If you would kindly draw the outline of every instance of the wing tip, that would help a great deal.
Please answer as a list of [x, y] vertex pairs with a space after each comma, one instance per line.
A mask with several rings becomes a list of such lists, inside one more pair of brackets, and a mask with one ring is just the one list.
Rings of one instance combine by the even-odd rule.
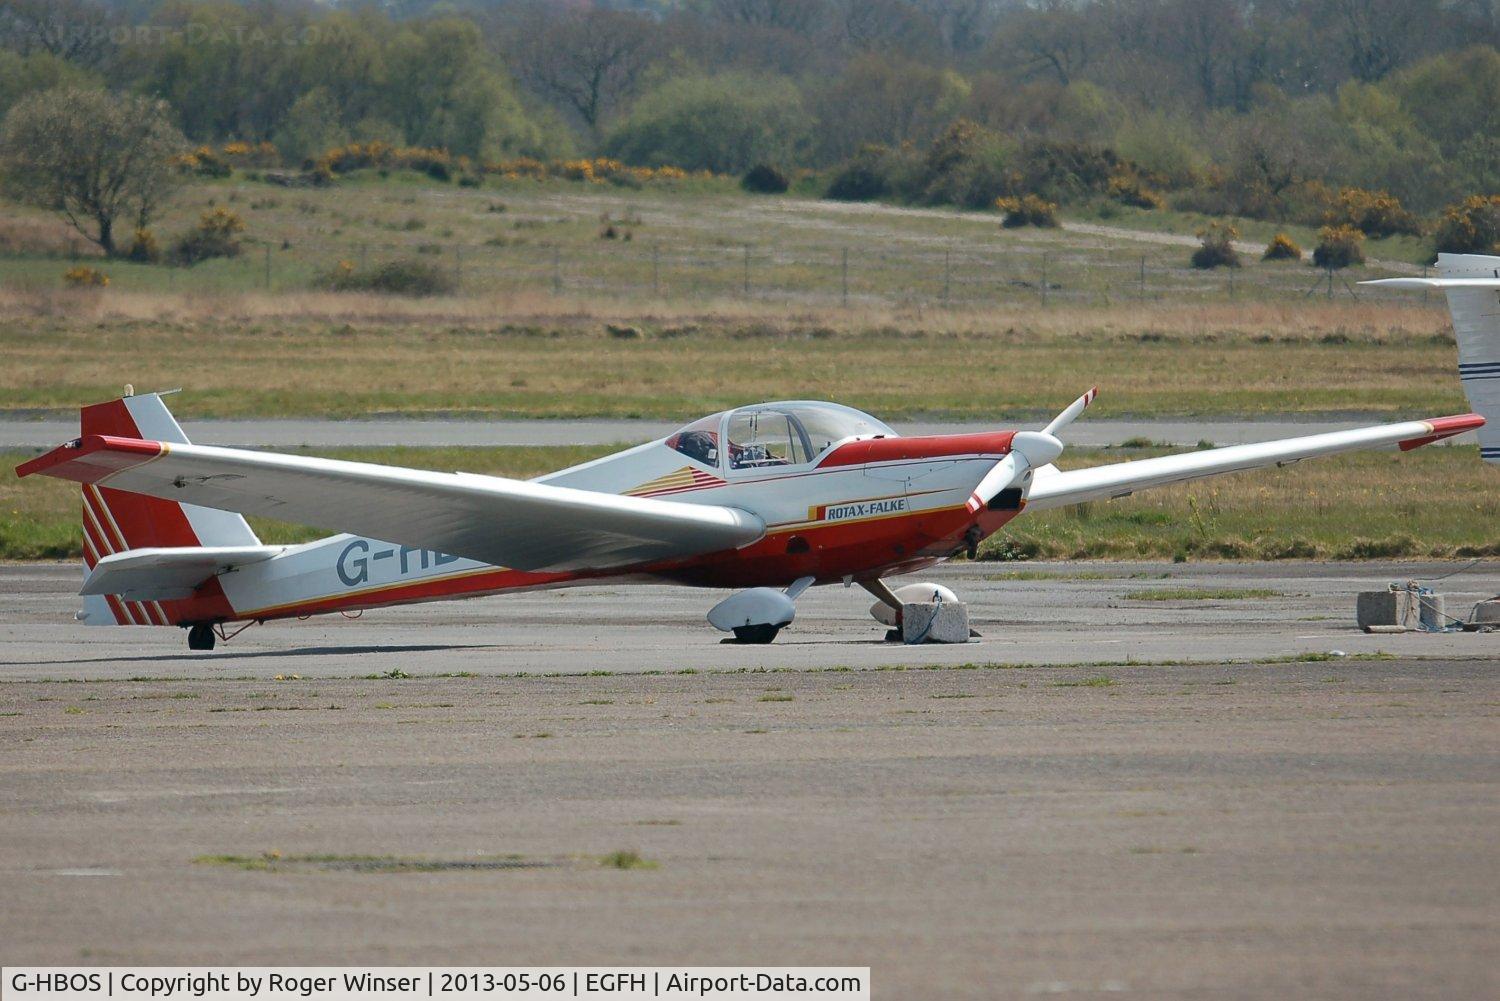
[[167, 451], [167, 446], [160, 442], [139, 439], [97, 435], [87, 435], [63, 444], [16, 467], [15, 472], [18, 479], [38, 473], [85, 483], [94, 482], [125, 467], [119, 463], [103, 463], [84, 461], [100, 453], [113, 453], [127, 458], [134, 457], [145, 460], [157, 457]]
[[1401, 451], [1409, 451], [1431, 443], [1481, 428], [1486, 424], [1486, 418], [1476, 413], [1436, 418], [1423, 422], [1430, 430], [1429, 434], [1399, 441], [1398, 446]]

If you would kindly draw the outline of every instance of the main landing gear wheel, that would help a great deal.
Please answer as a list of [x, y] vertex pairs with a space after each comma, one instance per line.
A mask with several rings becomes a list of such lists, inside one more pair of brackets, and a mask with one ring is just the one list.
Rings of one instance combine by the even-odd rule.
[[732, 630], [734, 638], [731, 642], [742, 644], [771, 644], [785, 623], [773, 625], [769, 624], [756, 624], [737, 627]]
[[199, 651], [209, 651], [214, 649], [216, 637], [210, 624], [201, 623], [190, 627], [188, 634], [188, 646], [190, 650]]

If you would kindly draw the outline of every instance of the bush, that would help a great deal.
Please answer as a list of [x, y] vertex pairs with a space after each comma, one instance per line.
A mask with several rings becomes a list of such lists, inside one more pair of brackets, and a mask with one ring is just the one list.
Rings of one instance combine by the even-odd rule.
[[1211, 269], [1219, 267], [1240, 267], [1241, 263], [1232, 242], [1240, 236], [1238, 230], [1234, 226], [1215, 222], [1198, 233], [1202, 245], [1191, 256], [1192, 267], [1199, 269]]
[[83, 265], [76, 265], [63, 274], [64, 284], [72, 288], [103, 287], [108, 285], [110, 280], [107, 274], [100, 270]]
[[875, 165], [869, 162], [850, 161], [835, 174], [824, 194], [825, 198], [844, 201], [872, 201], [885, 195], [889, 192], [884, 178]]
[[241, 250], [236, 235], [244, 230], [245, 224], [237, 213], [220, 206], [202, 214], [197, 225], [177, 240], [173, 247], [171, 256], [176, 263], [188, 266], [213, 258], [238, 256]]
[[1436, 251], [1448, 253], [1500, 254], [1500, 194], [1488, 195], [1476, 195], [1447, 207], [1437, 225], [1435, 233]]
[[947, 204], [976, 209], [992, 206], [998, 198], [1014, 194], [1020, 187], [1017, 174], [1008, 165], [1009, 154], [1003, 138], [962, 118], [934, 139], [925, 155], [919, 159], [897, 155], [891, 158], [890, 168], [894, 187], [903, 188], [906, 197], [932, 204]]
[[1347, 187], [1340, 190], [1337, 197], [1324, 216], [1324, 223], [1331, 227], [1351, 227], [1371, 237], [1382, 238], [1397, 234], [1420, 235], [1421, 227], [1415, 215], [1405, 209], [1397, 198], [1383, 191], [1375, 192], [1357, 188]]
[[1031, 193], [1018, 198], [1011, 197], [997, 199], [994, 204], [995, 208], [1005, 214], [1001, 224], [1005, 228], [1017, 228], [1027, 226], [1033, 226], [1043, 228], [1056, 228], [1059, 224], [1056, 214], [1057, 205]]
[[1284, 233], [1277, 233], [1268, 244], [1262, 258], [1267, 261], [1286, 260], [1300, 261], [1303, 254], [1302, 249]]
[[766, 194], [778, 194], [786, 192], [790, 185], [790, 181], [784, 173], [775, 167], [768, 164], [761, 163], [751, 168], [742, 178], [741, 186], [746, 192]]
[[1026, 146], [1021, 152], [1019, 163], [1019, 184], [1024, 190], [1037, 192], [1062, 200], [1087, 194], [1107, 193], [1113, 179], [1124, 174], [1136, 173], [1133, 166], [1122, 161], [1113, 150], [1088, 143], [1067, 141], [1039, 141]]
[[127, 259], [139, 263], [156, 263], [160, 261], [162, 256], [159, 246], [150, 229], [146, 228], [137, 228], [134, 232], [133, 240], [126, 253]]
[[436, 264], [416, 259], [399, 259], [365, 271], [357, 271], [351, 262], [341, 261], [320, 283], [333, 291], [368, 291], [407, 296], [427, 296], [451, 293], [456, 290], [456, 283], [451, 273]]
[[1364, 263], [1365, 259], [1362, 247], [1364, 234], [1359, 230], [1351, 226], [1327, 226], [1319, 231], [1319, 243], [1314, 251], [1313, 259], [1316, 266], [1323, 268], [1338, 269]]
[[1138, 175], [1131, 172], [1125, 172], [1116, 175], [1110, 179], [1106, 193], [1110, 199], [1119, 203], [1145, 209], [1158, 209], [1163, 207], [1164, 203], [1162, 196], [1147, 187]]
[[211, 147], [201, 146], [190, 152], [180, 154], [171, 161], [182, 172], [205, 177], [220, 178], [229, 176], [232, 172], [232, 166]]

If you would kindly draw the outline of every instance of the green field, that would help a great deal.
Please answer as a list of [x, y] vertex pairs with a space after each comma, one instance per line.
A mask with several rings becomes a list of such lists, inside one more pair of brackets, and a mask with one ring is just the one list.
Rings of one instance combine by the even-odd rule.
[[1351, 413], [1423, 417], [1464, 411], [1454, 348], [1443, 311], [1361, 305], [1226, 304], [1024, 308], [918, 316], [887, 311], [847, 315], [726, 305], [634, 312], [611, 302], [494, 302], [482, 299], [420, 301], [337, 295], [203, 297], [108, 293], [75, 301], [63, 293], [0, 295], [0, 410], [71, 412], [77, 405], [113, 398], [127, 381], [142, 389], [185, 388], [171, 403], [181, 416], [364, 416], [376, 414], [535, 417], [647, 417], [680, 420], [760, 399], [830, 398], [893, 420], [921, 416], [996, 421], [1028, 419], [1054, 412], [1092, 384], [1102, 388], [1094, 416], [1268, 416]]
[[[682, 182], [633, 190], [602, 183], [488, 179], [478, 189], [439, 184], [406, 171], [386, 177], [351, 175], [326, 188], [286, 189], [243, 178], [194, 182], [180, 193], [153, 228], [165, 246], [212, 206], [225, 206], [244, 218], [243, 254], [186, 269], [118, 261], [101, 262], [115, 289], [137, 292], [305, 291], [343, 262], [365, 269], [396, 258], [425, 259], [452, 273], [463, 295], [559, 294], [653, 303], [725, 299], [800, 307], [866, 306], [923, 309], [1042, 303], [1044, 281], [1048, 304], [1105, 305], [1128, 301], [1300, 300], [1320, 276], [1308, 264], [1262, 263], [1252, 255], [1239, 270], [1196, 271], [1187, 264], [1192, 247], [1164, 245], [1155, 238], [1164, 231], [1191, 238], [1204, 222], [1195, 215], [1122, 209], [1105, 220], [1096, 209], [1082, 209], [1079, 218], [1110, 232], [1000, 228], [998, 214], [835, 202], [806, 197], [747, 195], [728, 180]], [[70, 254], [93, 252], [90, 244], [44, 211], [7, 205], [0, 245], [15, 248], [0, 260], [0, 288], [58, 288]], [[1369, 258], [1409, 266], [1427, 250], [1416, 241], [1370, 242]], [[1277, 227], [1246, 223], [1246, 239], [1267, 238]], [[1350, 271], [1350, 281], [1386, 273], [1374, 266]], [[1374, 301], [1407, 301], [1364, 289], [1359, 295]]]
[[[90, 259], [112, 279], [107, 289], [64, 289], [69, 246], [84, 246], [60, 222], [37, 210], [9, 210], [0, 225], [0, 353], [0, 412], [63, 411], [117, 394], [122, 384], [189, 390], [174, 402], [184, 416], [443, 414], [686, 418], [750, 400], [796, 397], [831, 398], [892, 418], [1016, 419], [1048, 413], [1092, 383], [1103, 387], [1099, 414], [1116, 415], [1428, 414], [1461, 409], [1447, 314], [1435, 300], [1361, 290], [1361, 299], [1304, 294], [1318, 276], [1304, 265], [1250, 263], [1232, 275], [1187, 268], [1188, 247], [1163, 245], [1149, 228], [1192, 227], [1192, 217], [1138, 212], [1115, 221], [1138, 231], [1001, 230], [996, 215], [745, 195], [724, 181], [694, 181], [682, 189], [621, 189], [606, 184], [488, 180], [481, 189], [443, 185], [401, 174], [343, 179], [328, 189], [287, 189], [238, 178], [187, 187], [157, 228], [166, 237], [212, 204], [227, 205], [247, 219], [242, 256], [185, 268]], [[319, 278], [346, 260], [359, 270], [399, 257], [426, 259], [459, 278], [457, 294], [427, 299], [319, 291]]]
[[[1310, 461], [1289, 469], [1255, 472], [1155, 490], [1120, 500], [1024, 515], [982, 546], [984, 559], [1051, 559], [1378, 558], [1500, 556], [1494, 525], [1500, 520], [1500, 494], [1494, 490], [1494, 471], [1481, 463], [1473, 447], [1432, 447], [1410, 453], [1370, 452]], [[81, 543], [77, 487], [68, 482], [37, 477], [17, 482], [12, 468], [30, 455], [0, 452], [0, 559], [79, 558]], [[315, 454], [425, 468], [529, 477], [609, 453], [611, 446], [551, 448], [320, 449]], [[1150, 449], [1072, 449], [1062, 461], [1064, 468], [1164, 454]], [[327, 533], [255, 519], [254, 528], [269, 543], [304, 541]]]

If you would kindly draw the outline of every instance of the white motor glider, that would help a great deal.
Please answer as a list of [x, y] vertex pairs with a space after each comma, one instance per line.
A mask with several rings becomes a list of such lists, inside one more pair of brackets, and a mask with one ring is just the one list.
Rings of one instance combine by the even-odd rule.
[[[1354, 450], [1394, 446], [1409, 449], [1478, 428], [1483, 458], [1500, 461], [1500, 430], [1484, 421], [1500, 411], [1500, 257], [1441, 255], [1435, 279], [1390, 279], [1376, 284], [1439, 289], [1446, 293], [1458, 335], [1460, 371], [1473, 413], [1068, 470], [1053, 465], [1065, 448], [1060, 436], [1095, 396], [1090, 389], [1042, 430], [902, 438], [875, 417], [829, 402], [780, 402], [743, 407], [699, 419], [669, 437], [528, 481], [459, 472], [447, 473], [191, 444], [156, 393], [83, 407], [80, 437], [18, 467], [18, 475], [44, 474], [83, 484], [86, 624], [185, 626], [191, 649], [210, 649], [227, 624], [621, 579], [743, 589], [711, 610], [709, 622], [744, 642], [768, 642], [793, 619], [796, 599], [810, 584], [858, 583], [895, 611], [901, 604], [884, 580], [967, 552], [1023, 511], [1125, 496], [1146, 488]], [[264, 546], [245, 522], [245, 513], [344, 533], [302, 545]]]

